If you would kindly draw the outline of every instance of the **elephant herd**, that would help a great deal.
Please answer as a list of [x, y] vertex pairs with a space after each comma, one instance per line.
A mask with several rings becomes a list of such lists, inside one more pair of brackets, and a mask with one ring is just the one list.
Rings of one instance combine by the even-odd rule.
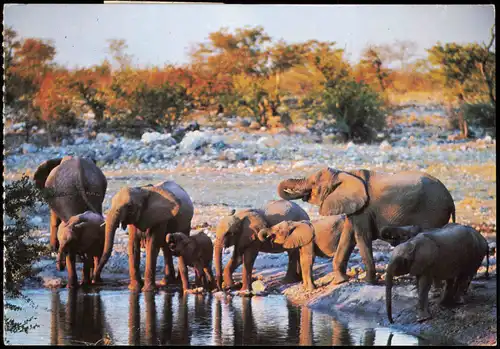
[[[129, 238], [128, 247], [130, 280], [129, 289], [136, 291], [152, 291], [156, 288], [155, 275], [158, 252], [162, 249], [165, 262], [163, 285], [181, 282], [184, 293], [189, 291], [187, 266], [194, 268], [196, 288], [227, 290], [236, 288], [231, 274], [242, 264], [241, 294], [250, 294], [253, 266], [259, 252], [288, 254], [288, 268], [283, 282], [288, 283], [302, 281], [306, 289], [315, 289], [312, 271], [315, 256], [333, 259], [334, 285], [349, 281], [346, 271], [349, 258], [357, 244], [366, 270], [366, 283], [377, 284], [371, 243], [379, 238], [395, 246], [387, 269], [386, 290], [387, 312], [391, 322], [391, 290], [394, 276], [408, 274], [416, 277], [419, 300], [417, 312], [419, 321], [430, 318], [428, 307], [428, 293], [433, 283], [438, 289], [442, 279], [446, 282], [441, 298], [441, 304], [455, 304], [463, 302], [462, 298], [488, 250], [488, 244], [482, 235], [470, 227], [455, 223], [455, 205], [450, 193], [441, 181], [424, 172], [401, 172], [393, 174], [364, 170], [346, 171], [324, 168], [305, 178], [292, 178], [281, 181], [277, 188], [280, 200], [270, 201], [261, 208], [234, 211], [218, 220], [215, 242], [202, 232], [190, 236], [194, 206], [189, 194], [175, 182], [168, 180], [154, 185], [150, 184], [140, 187], [123, 187], [113, 196], [110, 208], [104, 220], [102, 206], [107, 187], [106, 177], [92, 159], [68, 156], [46, 161], [38, 167], [34, 175], [34, 182], [44, 193], [51, 212], [50, 227], [50, 244], [57, 253], [57, 268], [62, 271], [67, 266], [69, 288], [78, 287], [75, 264], [77, 254], [84, 263], [82, 284], [102, 282], [100, 275], [112, 253], [115, 232], [119, 225], [128, 231]], [[320, 219], [312, 220], [302, 208], [291, 200], [298, 199], [319, 207]], [[141, 245], [146, 251], [144, 282], [139, 271]], [[222, 260], [223, 249], [234, 245], [232, 256], [223, 269]], [[176, 277], [172, 257], [178, 257], [178, 273]], [[215, 264], [215, 277], [212, 271], [212, 260]]]

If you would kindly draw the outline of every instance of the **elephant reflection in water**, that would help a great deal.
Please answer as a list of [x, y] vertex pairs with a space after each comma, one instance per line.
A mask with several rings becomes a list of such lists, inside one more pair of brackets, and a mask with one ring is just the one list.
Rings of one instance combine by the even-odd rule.
[[102, 343], [106, 339], [112, 338], [110, 327], [105, 320], [103, 303], [99, 294], [88, 294], [71, 289], [69, 289], [66, 305], [62, 304], [60, 295], [58, 291], [53, 292], [51, 298], [51, 320], [50, 341], [51, 345], [90, 344]]
[[[129, 345], [146, 345], [191, 344], [192, 332], [199, 327], [210, 328], [209, 322], [211, 318], [211, 302], [210, 295], [207, 300], [204, 295], [194, 295], [194, 306], [194, 310], [190, 312], [188, 306], [188, 298], [193, 296], [180, 294], [177, 298], [168, 293], [164, 293], [164, 302], [161, 321], [159, 325], [157, 323], [157, 318], [155, 297], [154, 293], [144, 293], [145, 310], [141, 312], [139, 300], [140, 294], [131, 291], [129, 300], [130, 304], [129, 323]], [[141, 332], [141, 313], [143, 313], [145, 318], [145, 328]], [[178, 299], [177, 311], [174, 311], [174, 299]], [[174, 319], [174, 312], [177, 317]], [[144, 338], [143, 342], [140, 338]]]

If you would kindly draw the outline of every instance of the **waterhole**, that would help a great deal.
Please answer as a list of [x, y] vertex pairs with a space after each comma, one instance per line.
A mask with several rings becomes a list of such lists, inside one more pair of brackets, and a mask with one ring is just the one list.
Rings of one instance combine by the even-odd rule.
[[34, 315], [38, 326], [27, 333], [7, 334], [5, 338], [12, 345], [87, 345], [91, 344], [134, 345], [172, 345], [176, 344], [193, 345], [320, 345], [324, 346], [343, 345], [383, 345], [432, 345], [429, 341], [388, 328], [366, 328], [353, 324], [345, 325], [335, 318], [300, 306], [292, 305], [283, 295], [270, 295], [263, 297], [230, 297], [211, 294], [189, 294], [184, 296], [179, 293], [159, 292], [155, 294], [132, 293], [125, 289], [93, 291], [89, 292], [62, 290], [31, 290], [23, 293], [33, 301], [36, 307], [25, 306], [21, 312], [6, 312], [8, 316], [19, 322]]

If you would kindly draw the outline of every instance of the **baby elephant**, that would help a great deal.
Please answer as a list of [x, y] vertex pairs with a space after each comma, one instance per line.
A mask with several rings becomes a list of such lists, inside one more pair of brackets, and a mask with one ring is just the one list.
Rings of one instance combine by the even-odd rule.
[[408, 274], [416, 276], [419, 301], [417, 311], [417, 321], [423, 321], [431, 318], [428, 301], [428, 294], [433, 280], [445, 280], [445, 289], [441, 299], [441, 305], [459, 304], [463, 303], [462, 295], [466, 292], [470, 282], [481, 265], [483, 258], [487, 256], [487, 265], [486, 276], [488, 276], [488, 244], [486, 240], [479, 232], [468, 226], [452, 223], [437, 229], [423, 230], [412, 238], [394, 248], [387, 268], [386, 287], [386, 308], [389, 321], [393, 324], [391, 304], [393, 277]]
[[[91, 211], [85, 211], [85, 212], [71, 217], [67, 222], [61, 222], [58, 228], [57, 235], [59, 246], [56, 262], [57, 269], [61, 271], [65, 269], [65, 264], [67, 264], [68, 278], [68, 288], [78, 287], [75, 265], [77, 253], [82, 260], [84, 265], [83, 270], [83, 278], [81, 284], [88, 284], [92, 281], [90, 273], [91, 269], [96, 270], [98, 263], [104, 247], [105, 234], [104, 227], [100, 227], [104, 223], [104, 219], [102, 215]], [[94, 275], [94, 279], [100, 281], [100, 275]]]
[[211, 240], [205, 233], [201, 232], [195, 235], [187, 236], [183, 233], [176, 232], [178, 233], [170, 233], [166, 235], [166, 244], [174, 256], [182, 256], [186, 266], [179, 271], [184, 274], [186, 278], [182, 278], [184, 292], [188, 291], [188, 284], [184, 284], [184, 280], [188, 281], [187, 272], [187, 265], [195, 268], [195, 283], [197, 287], [203, 286], [205, 290], [210, 291], [215, 288], [215, 283], [212, 271], [213, 245]]
[[345, 220], [344, 215], [333, 215], [310, 221], [305, 220], [299, 221], [283, 221], [271, 227], [260, 230], [257, 237], [262, 241], [269, 240], [276, 244], [280, 244], [285, 249], [299, 249], [302, 277], [304, 288], [312, 291], [315, 287], [312, 276], [312, 269], [315, 256], [326, 258], [333, 258], [339, 242]]

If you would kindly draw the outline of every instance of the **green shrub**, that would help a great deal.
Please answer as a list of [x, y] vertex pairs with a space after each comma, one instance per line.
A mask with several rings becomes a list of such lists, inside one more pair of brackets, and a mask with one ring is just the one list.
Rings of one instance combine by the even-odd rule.
[[[37, 202], [41, 202], [42, 196], [41, 192], [36, 188], [28, 176], [23, 175], [21, 179], [5, 185], [4, 228], [4, 296], [11, 299], [16, 298], [23, 300], [32, 306], [35, 306], [30, 299], [21, 293], [21, 287], [24, 281], [29, 278], [34, 276], [37, 272], [33, 266], [42, 256], [49, 253], [49, 247], [32, 241], [30, 237], [30, 233], [35, 227], [30, 224], [27, 219]], [[35, 319], [32, 317], [20, 323], [10, 318], [4, 313], [5, 332], [26, 332], [38, 326], [31, 323]], [[3, 308], [12, 311], [20, 311], [22, 308], [6, 301]]]
[[496, 106], [489, 103], [481, 103], [471, 104], [467, 103], [462, 106], [463, 114], [465, 119], [469, 125], [481, 127], [486, 128], [494, 128], [496, 132]]
[[345, 135], [347, 140], [363, 142], [371, 142], [376, 136], [376, 132], [382, 130], [386, 125], [386, 113], [383, 100], [379, 94], [371, 89], [367, 84], [353, 80], [338, 79], [340, 80], [328, 81], [323, 94], [323, 105], [320, 109], [324, 115], [332, 115], [335, 120], [335, 126]]

